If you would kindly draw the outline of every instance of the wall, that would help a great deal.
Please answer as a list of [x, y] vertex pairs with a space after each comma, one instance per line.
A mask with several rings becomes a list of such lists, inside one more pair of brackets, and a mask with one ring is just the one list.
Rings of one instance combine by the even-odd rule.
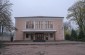
[[0, 41], [11, 41], [11, 37], [7, 36], [0, 36]]
[[55, 28], [57, 31], [55, 34], [56, 35], [55, 40], [64, 40], [64, 28], [63, 23], [63, 19], [57, 19], [59, 20], [55, 20], [54, 24]]
[[15, 40], [23, 40], [23, 31], [21, 31], [26, 29], [25, 24], [26, 26], [26, 21], [28, 21], [28, 19], [31, 20], [35, 20], [36, 21], [40, 20], [44, 21], [49, 20], [53, 21], [54, 27], [54, 29], [58, 32], [55, 33], [56, 37], [55, 35], [55, 40], [64, 40], [64, 33], [63, 20], [62, 18], [52, 18], [54, 19], [50, 18], [16, 18], [15, 22], [16, 28], [19, 30], [16, 31], [16, 35]]

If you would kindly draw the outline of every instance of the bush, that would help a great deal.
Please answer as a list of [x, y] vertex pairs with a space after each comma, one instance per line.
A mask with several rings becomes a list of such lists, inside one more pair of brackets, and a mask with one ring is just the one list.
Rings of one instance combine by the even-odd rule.
[[72, 29], [71, 34], [71, 40], [75, 41], [79, 39], [78, 38], [76, 31]]
[[0, 49], [2, 46], [2, 42], [0, 40]]
[[81, 41], [85, 41], [85, 33], [84, 35], [83, 31], [80, 31], [78, 36], [78, 40]]
[[4, 46], [2, 41], [0, 41], [0, 48], [6, 47], [5, 46], [5, 44]]
[[68, 34], [66, 34], [65, 37], [66, 40], [70, 40], [70, 35]]
[[66, 40], [77, 41], [78, 39], [78, 37], [76, 31], [72, 29], [71, 34], [67, 34], [69, 33], [65, 34], [65, 38]]

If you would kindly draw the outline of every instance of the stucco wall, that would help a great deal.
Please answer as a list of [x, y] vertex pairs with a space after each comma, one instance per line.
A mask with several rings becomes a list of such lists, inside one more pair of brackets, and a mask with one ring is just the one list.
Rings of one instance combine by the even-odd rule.
[[23, 31], [22, 30], [26, 29], [25, 24], [26, 26], [26, 21], [31, 20], [36, 20], [34, 21], [40, 20], [44, 21], [48, 20], [52, 20], [53, 21], [54, 29], [58, 32], [55, 33], [56, 37], [55, 35], [55, 40], [64, 40], [64, 33], [63, 20], [62, 18], [54, 18], [56, 19], [52, 18], [54, 19], [50, 18], [39, 18], [41, 19], [37, 18], [32, 18], [34, 19], [30, 18], [16, 18], [15, 21], [16, 28], [19, 30], [16, 31], [16, 35], [15, 40], [23, 40]]
[[63, 19], [59, 19], [55, 20], [54, 24], [55, 28], [57, 31], [55, 34], [56, 35], [55, 40], [64, 40], [64, 28], [63, 23]]
[[0, 36], [0, 41], [11, 41], [11, 37], [9, 36]]

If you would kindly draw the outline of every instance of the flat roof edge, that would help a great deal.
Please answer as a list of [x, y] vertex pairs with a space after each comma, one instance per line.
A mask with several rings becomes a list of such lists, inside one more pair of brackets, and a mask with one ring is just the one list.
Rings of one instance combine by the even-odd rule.
[[27, 17], [13, 17], [16, 18], [63, 18], [65, 17], [61, 17], [49, 16], [29, 16]]

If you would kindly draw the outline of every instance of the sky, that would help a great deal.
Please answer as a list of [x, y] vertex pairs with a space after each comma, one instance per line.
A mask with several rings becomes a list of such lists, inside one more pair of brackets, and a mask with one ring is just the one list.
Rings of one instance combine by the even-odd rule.
[[55, 16], [58, 17], [56, 16], [60, 17], [64, 17], [64, 21], [66, 21], [66, 19], [65, 19], [68, 13], [68, 11], [67, 11], [70, 6], [72, 6], [72, 4], [73, 4], [77, 1], [75, 0], [10, 0], [11, 2], [12, 4], [13, 2], [12, 8], [13, 12], [12, 10], [13, 23], [14, 21], [14, 17], [20, 17], [27, 16], [25, 17], [32, 16]]

